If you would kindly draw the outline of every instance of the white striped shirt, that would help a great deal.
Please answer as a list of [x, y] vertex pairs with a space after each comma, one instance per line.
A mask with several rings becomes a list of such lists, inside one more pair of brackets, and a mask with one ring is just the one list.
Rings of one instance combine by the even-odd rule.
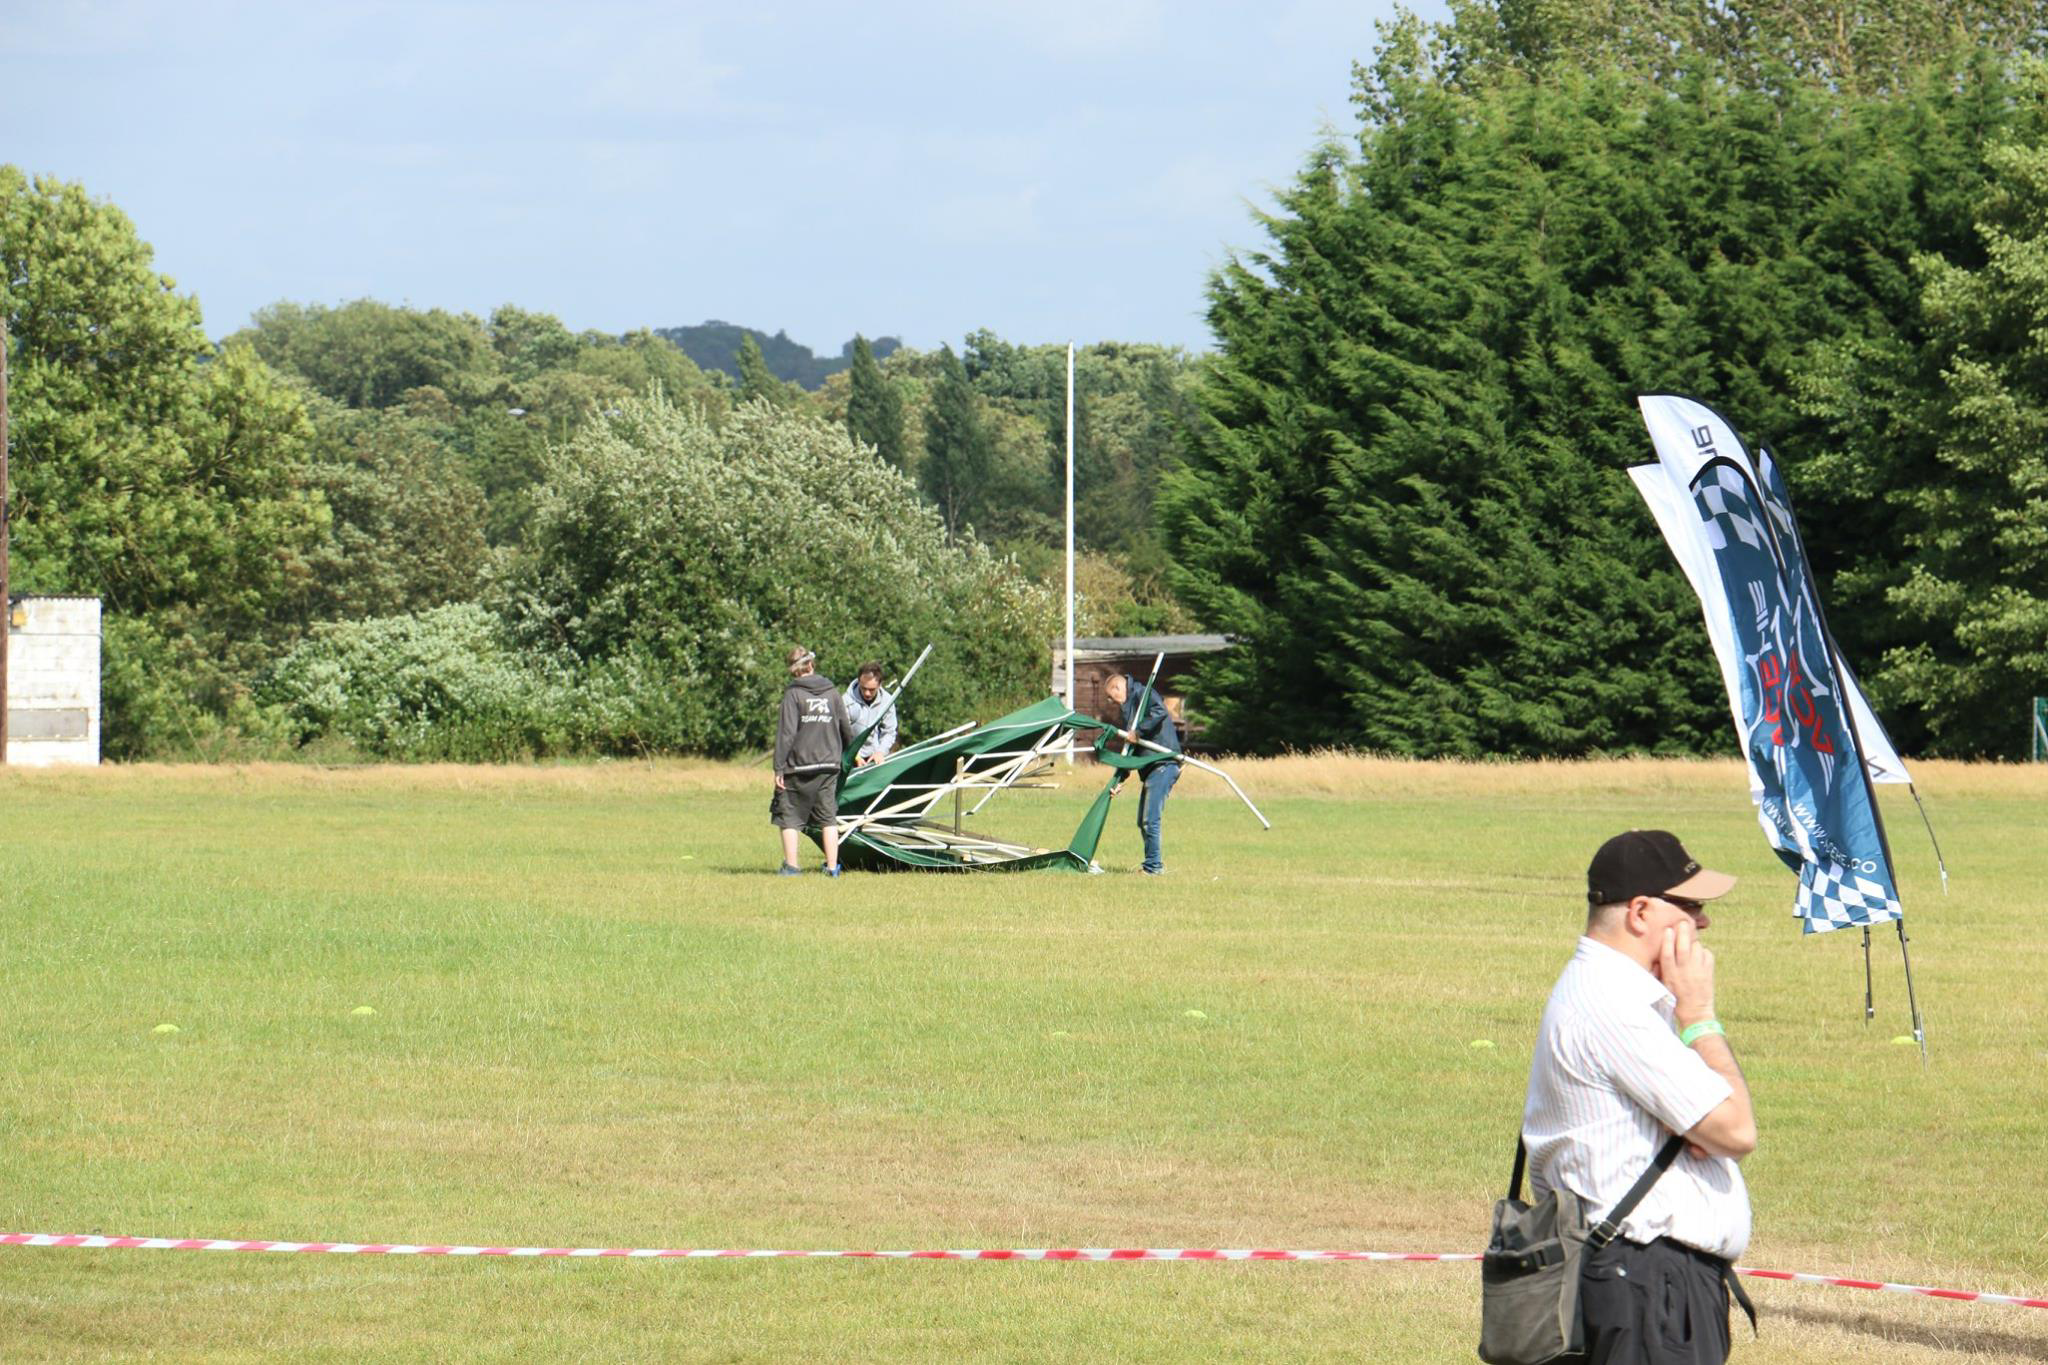
[[[1673, 1032], [1675, 999], [1655, 976], [1619, 951], [1583, 936], [1548, 1000], [1532, 1061], [1523, 1124], [1531, 1186], [1537, 1198], [1553, 1186], [1570, 1189], [1583, 1200], [1590, 1220], [1604, 1216], [1644, 1172], [1669, 1134], [1686, 1132], [1732, 1094], [1732, 1087]], [[1645, 1244], [1661, 1236], [1731, 1260], [1745, 1251], [1752, 1227], [1746, 1187], [1736, 1160], [1683, 1152], [1621, 1226], [1626, 1239]]]

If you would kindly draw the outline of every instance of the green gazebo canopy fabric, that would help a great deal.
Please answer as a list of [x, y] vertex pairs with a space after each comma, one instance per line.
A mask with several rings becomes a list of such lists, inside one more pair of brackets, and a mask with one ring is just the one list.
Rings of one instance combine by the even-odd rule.
[[866, 869], [1023, 870], [1050, 868], [1090, 871], [1112, 799], [1108, 785], [1096, 798], [1065, 849], [1034, 849], [966, 833], [931, 818], [941, 799], [957, 792], [985, 792], [982, 801], [1038, 771], [1075, 739], [1093, 746], [1100, 761], [1114, 770], [1113, 780], [1177, 756], [1157, 753], [1121, 754], [1105, 749], [1115, 730], [1103, 721], [1074, 712], [1055, 695], [988, 723], [941, 735], [904, 747], [873, 765], [851, 766], [863, 734], [849, 746], [838, 797], [841, 859], [847, 866]]

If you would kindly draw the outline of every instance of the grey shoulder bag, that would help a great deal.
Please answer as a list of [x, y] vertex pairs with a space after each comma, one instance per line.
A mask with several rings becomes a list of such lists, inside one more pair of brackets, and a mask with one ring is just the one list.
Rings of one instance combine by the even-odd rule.
[[1495, 1204], [1489, 1241], [1482, 1260], [1482, 1334], [1477, 1354], [1489, 1365], [1539, 1365], [1584, 1350], [1584, 1330], [1579, 1308], [1580, 1270], [1584, 1254], [1604, 1248], [1619, 1234], [1621, 1224], [1678, 1156], [1686, 1139], [1675, 1134], [1662, 1146], [1649, 1167], [1605, 1216], [1591, 1224], [1577, 1195], [1557, 1187], [1533, 1205], [1520, 1199], [1527, 1149], [1519, 1139], [1507, 1198]]

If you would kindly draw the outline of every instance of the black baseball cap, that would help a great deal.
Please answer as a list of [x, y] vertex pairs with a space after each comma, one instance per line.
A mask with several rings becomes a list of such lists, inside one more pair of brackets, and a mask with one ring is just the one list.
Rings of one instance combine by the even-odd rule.
[[1724, 895], [1735, 886], [1736, 878], [1704, 867], [1689, 855], [1674, 835], [1662, 830], [1633, 830], [1611, 838], [1598, 849], [1588, 868], [1588, 900], [1593, 906], [1625, 902], [1639, 896], [1673, 897], [1693, 901], [1708, 901]]

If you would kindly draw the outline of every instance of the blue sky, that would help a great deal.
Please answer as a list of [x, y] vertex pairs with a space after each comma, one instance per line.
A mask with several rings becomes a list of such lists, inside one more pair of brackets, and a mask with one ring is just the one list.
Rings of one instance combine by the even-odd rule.
[[1351, 62], [1368, 58], [1393, 0], [1280, 0], [1250, 5], [1160, 0], [1037, 0], [1033, 3], [708, 4], [530, 3], [58, 3], [0, 0], [0, 160], [79, 183], [127, 211], [181, 290], [197, 294], [216, 337], [279, 298], [330, 304], [361, 297], [486, 313], [506, 301], [607, 331], [725, 318], [833, 352], [857, 330], [931, 347], [983, 326], [1018, 342], [1118, 339], [1207, 346], [1201, 285], [1229, 249], [1258, 243], [1250, 207], [1268, 202], [1326, 128], [1352, 129]]

